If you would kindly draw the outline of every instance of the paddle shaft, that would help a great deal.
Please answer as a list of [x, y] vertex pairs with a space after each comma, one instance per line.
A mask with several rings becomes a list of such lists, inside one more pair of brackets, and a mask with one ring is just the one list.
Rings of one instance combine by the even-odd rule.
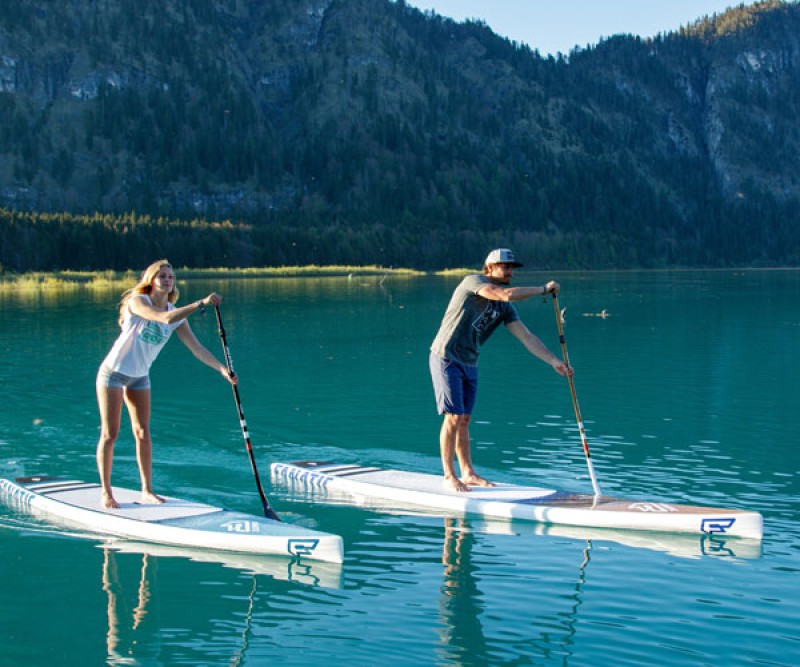
[[[578, 427], [595, 496], [600, 496], [601, 492], [596, 477], [586, 436], [582, 418], [572, 375], [568, 373], [567, 376]], [[553, 292], [552, 294], [555, 313], [564, 362], [569, 369], [570, 365], [563, 325], [563, 319], [558, 300], [557, 294]]]
[[[239, 418], [240, 425], [256, 483], [263, 507], [265, 517], [280, 521], [280, 518], [270, 506], [263, 489], [254, 455], [249, 433], [241, 402], [237, 384], [232, 384], [232, 387]], [[217, 304], [215, 310], [224, 356], [229, 374], [234, 373], [232, 361], [222, 320], [220, 308]]]

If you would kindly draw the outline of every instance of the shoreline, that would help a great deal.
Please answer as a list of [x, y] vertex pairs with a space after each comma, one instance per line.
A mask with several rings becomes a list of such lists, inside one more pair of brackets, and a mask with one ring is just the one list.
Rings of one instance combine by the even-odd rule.
[[[191, 280], [214, 279], [297, 278], [312, 277], [393, 276], [401, 275], [412, 276], [425, 275], [429, 273], [411, 269], [371, 266], [323, 266], [310, 265], [304, 266], [263, 267], [255, 268], [218, 268], [196, 269], [186, 267], [174, 268], [179, 282]], [[29, 272], [21, 274], [9, 274], [0, 276], [0, 290], [17, 289], [44, 290], [49, 289], [92, 288], [103, 288], [135, 284], [139, 276], [139, 271], [129, 270], [123, 271], [77, 271]], [[468, 269], [459, 269], [454, 272], [469, 271]]]
[[[480, 268], [456, 268], [428, 271], [406, 268], [383, 267], [376, 265], [355, 266], [345, 265], [307, 265], [299, 266], [232, 268], [195, 268], [181, 267], [175, 269], [179, 282], [210, 279], [310, 278], [329, 277], [351, 278], [355, 276], [375, 276], [383, 278], [390, 276], [459, 276], [479, 272]], [[76, 271], [72, 270], [45, 272], [36, 271], [19, 274], [0, 274], [0, 291], [20, 290], [76, 289], [80, 288], [101, 289], [135, 284], [140, 272], [129, 269], [124, 271]], [[559, 274], [583, 274], [616, 272], [679, 273], [691, 271], [710, 272], [737, 272], [800, 271], [800, 267], [671, 267], [652, 269], [606, 269], [590, 270], [568, 269], [555, 270], [549, 269], [530, 269], [536, 273]]]

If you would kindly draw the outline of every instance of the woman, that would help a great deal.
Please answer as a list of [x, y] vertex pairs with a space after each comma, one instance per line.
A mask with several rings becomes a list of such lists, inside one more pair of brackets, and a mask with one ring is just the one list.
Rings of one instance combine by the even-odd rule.
[[149, 368], [175, 330], [182, 341], [200, 361], [217, 370], [233, 385], [238, 380], [195, 337], [186, 318], [190, 315], [203, 310], [206, 305], [215, 306], [222, 302], [221, 296], [213, 292], [199, 301], [180, 307], [174, 306], [179, 295], [173, 270], [168, 261], [163, 259], [153, 263], [143, 272], [138, 284], [123, 294], [120, 306], [120, 319], [121, 333], [98, 370], [96, 386], [101, 423], [101, 432], [97, 450], [97, 461], [101, 482], [101, 503], [104, 508], [120, 508], [113, 496], [111, 478], [114, 445], [119, 433], [123, 400], [128, 409], [136, 445], [136, 453], [141, 479], [143, 503], [163, 503], [165, 501], [152, 490], [152, 442], [150, 432], [151, 399]]

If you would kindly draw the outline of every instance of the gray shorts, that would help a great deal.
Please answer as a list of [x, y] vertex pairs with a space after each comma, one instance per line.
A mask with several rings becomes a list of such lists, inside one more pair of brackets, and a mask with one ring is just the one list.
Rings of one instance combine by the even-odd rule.
[[137, 377], [131, 377], [112, 370], [104, 366], [100, 366], [95, 383], [98, 387], [115, 388], [119, 388], [137, 391], [138, 390], [146, 390], [150, 389], [150, 383], [149, 376]]

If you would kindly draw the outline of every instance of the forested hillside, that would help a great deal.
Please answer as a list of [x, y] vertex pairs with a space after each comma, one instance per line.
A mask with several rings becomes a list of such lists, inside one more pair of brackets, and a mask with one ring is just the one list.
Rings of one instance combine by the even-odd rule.
[[429, 268], [477, 264], [489, 246], [510, 245], [530, 263], [550, 267], [774, 266], [800, 263], [800, 126], [800, 6], [774, 0], [736, 8], [651, 40], [622, 35], [560, 58], [547, 57], [497, 36], [481, 23], [459, 24], [391, 0], [70, 0], [3, 0], [0, 9], [0, 259], [3, 270], [125, 269], [158, 254], [196, 267], [280, 264], [376, 264]]

